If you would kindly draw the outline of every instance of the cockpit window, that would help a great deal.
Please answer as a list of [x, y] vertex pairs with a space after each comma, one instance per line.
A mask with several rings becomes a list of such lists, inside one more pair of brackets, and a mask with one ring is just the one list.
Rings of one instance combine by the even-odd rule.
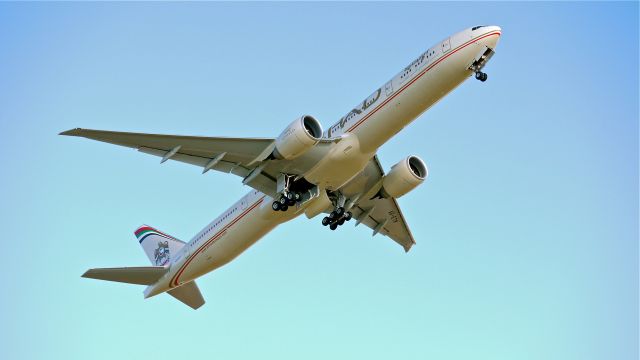
[[485, 27], [483, 26], [476, 26], [472, 28], [472, 31], [474, 31], [480, 28]]

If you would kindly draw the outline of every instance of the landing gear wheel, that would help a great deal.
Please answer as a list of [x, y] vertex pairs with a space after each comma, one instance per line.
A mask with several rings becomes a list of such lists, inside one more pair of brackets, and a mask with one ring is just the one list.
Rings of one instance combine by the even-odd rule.
[[272, 209], [275, 211], [279, 211], [281, 209], [281, 205], [278, 201], [274, 201], [272, 204]]
[[337, 211], [332, 211], [329, 216], [330, 219], [334, 219], [338, 217], [338, 216], [336, 212]]
[[352, 218], [352, 214], [349, 210], [345, 215], [344, 219], [347, 221], [351, 220]]
[[324, 217], [322, 220], [322, 225], [325, 226], [329, 225], [331, 223], [331, 219], [328, 217]]
[[296, 192], [294, 195], [294, 200], [296, 201], [300, 201], [301, 199], [301, 194]]
[[287, 198], [283, 196], [279, 199], [279, 203], [283, 206], [287, 204]]
[[476, 79], [482, 81], [480, 82], [485, 82], [487, 80], [488, 76], [487, 74], [480, 71], [479, 71], [475, 73], [475, 77]]
[[295, 205], [296, 201], [294, 200], [287, 200], [287, 205], [290, 206], [291, 206]]
[[345, 218], [343, 218], [338, 221], [338, 225], [343, 225], [345, 221]]
[[289, 192], [286, 194], [286, 198], [289, 200], [295, 200], [295, 194], [293, 192]]
[[280, 210], [284, 212], [286, 212], [288, 209], [288, 205], [283, 205]]
[[340, 207], [338, 207], [335, 211], [336, 215], [339, 216], [343, 215], [344, 213], [344, 208]]
[[333, 223], [330, 225], [330, 229], [332, 230], [336, 230], [338, 225], [336, 224], [338, 223]]

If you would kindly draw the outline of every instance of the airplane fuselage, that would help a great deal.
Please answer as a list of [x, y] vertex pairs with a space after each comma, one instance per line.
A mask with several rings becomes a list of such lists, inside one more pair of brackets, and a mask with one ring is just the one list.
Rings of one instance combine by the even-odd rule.
[[[332, 147], [329, 152], [311, 162], [312, 166], [302, 176], [310, 183], [329, 190], [338, 190], [358, 175], [383, 144], [474, 73], [472, 66], [486, 51], [494, 49], [501, 34], [500, 27], [486, 26], [462, 31], [447, 38], [424, 52], [399, 73], [380, 87], [324, 132], [324, 139], [341, 138]], [[145, 289], [145, 297], [156, 295], [189, 282], [231, 261], [279, 224], [294, 218], [303, 212], [303, 205], [289, 212], [276, 212], [270, 207], [274, 199], [256, 190], [251, 191], [196, 235], [171, 259], [170, 269], [157, 283]], [[311, 151], [306, 156], [313, 157], [318, 155]]]
[[[339, 189], [358, 173], [381, 146], [425, 111], [474, 73], [469, 67], [475, 57], [489, 47], [494, 48], [501, 31], [496, 27], [482, 27], [478, 33], [470, 29], [456, 34], [437, 44], [423, 53], [395, 76], [375, 91], [327, 130], [324, 135], [329, 138], [340, 136], [349, 138], [348, 142], [338, 144], [329, 156], [324, 157], [315, 167], [305, 174], [305, 178], [315, 184], [321, 184], [328, 189]], [[351, 172], [344, 172], [345, 168], [355, 170]]]

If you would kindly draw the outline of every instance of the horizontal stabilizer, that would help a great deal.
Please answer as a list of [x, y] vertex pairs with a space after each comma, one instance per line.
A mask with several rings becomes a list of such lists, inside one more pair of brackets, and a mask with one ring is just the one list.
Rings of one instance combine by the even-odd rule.
[[168, 268], [157, 266], [148, 266], [146, 267], [131, 267], [109, 268], [98, 268], [90, 269], [83, 274], [82, 277], [102, 280], [127, 283], [143, 285], [150, 285], [155, 283], [164, 275]]
[[180, 301], [194, 309], [197, 309], [203, 305], [205, 301], [200, 291], [194, 280], [190, 282], [172, 290], [168, 291], [168, 295], [169, 294]]

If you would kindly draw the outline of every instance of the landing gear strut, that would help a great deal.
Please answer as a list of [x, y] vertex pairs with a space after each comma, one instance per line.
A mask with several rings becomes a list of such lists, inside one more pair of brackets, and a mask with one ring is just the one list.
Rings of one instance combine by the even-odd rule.
[[486, 73], [480, 71], [476, 71], [475, 76], [476, 79], [482, 81], [480, 82], [485, 82], [487, 80], [488, 76]]
[[346, 208], [349, 209], [355, 201], [354, 199], [348, 204], [346, 204], [346, 198], [340, 191], [329, 194], [332, 198], [335, 209], [327, 216], [322, 219], [322, 226], [328, 226], [332, 230], [336, 230], [338, 226], [342, 225], [346, 222], [350, 220], [353, 216], [351, 212], [346, 210]]
[[493, 55], [495, 53], [492, 48], [486, 47], [486, 48], [482, 55], [476, 60], [472, 63], [469, 69], [475, 72], [475, 78], [480, 81], [485, 82], [488, 78], [487, 74], [481, 71], [482, 69]]
[[278, 179], [278, 188], [280, 192], [280, 196], [272, 203], [272, 209], [275, 211], [287, 211], [289, 206], [293, 206], [302, 199], [302, 194], [298, 192], [290, 190], [295, 175], [282, 174]]

